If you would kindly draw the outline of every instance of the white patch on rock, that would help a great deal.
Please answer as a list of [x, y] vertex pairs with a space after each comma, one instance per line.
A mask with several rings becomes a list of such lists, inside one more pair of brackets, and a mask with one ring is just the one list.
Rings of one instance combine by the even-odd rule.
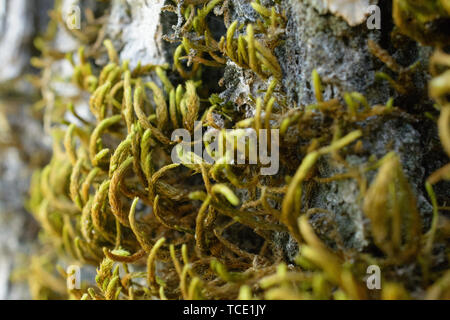
[[310, 0], [311, 4], [322, 14], [329, 12], [344, 19], [350, 26], [356, 26], [362, 24], [366, 19], [369, 14], [368, 9], [370, 5], [376, 4], [379, 0]]
[[166, 62], [164, 57], [162, 45], [162, 25], [160, 21], [160, 16], [161, 10], [165, 2], [161, 0], [144, 1], [146, 0], [115, 0], [112, 6], [112, 10], [107, 29], [108, 36], [115, 41], [118, 39], [121, 41], [120, 60], [130, 60], [130, 67], [134, 68], [140, 60], [142, 65], [149, 64], [162, 64]]

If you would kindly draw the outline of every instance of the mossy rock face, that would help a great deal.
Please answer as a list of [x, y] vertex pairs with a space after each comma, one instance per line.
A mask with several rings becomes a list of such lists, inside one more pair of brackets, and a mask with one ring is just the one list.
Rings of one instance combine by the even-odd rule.
[[393, 8], [393, 16], [396, 23], [403, 33], [426, 45], [441, 46], [445, 46], [450, 45], [450, 36], [447, 31], [450, 26], [450, 3], [446, 0], [419, 1], [405, 0], [395, 0]]
[[[445, 84], [445, 71], [448, 54], [432, 55], [434, 48], [424, 47], [400, 33], [433, 45], [446, 45], [446, 37], [430, 26], [448, 18], [444, 1], [422, 8], [409, 1], [394, 1], [382, 7], [382, 30], [368, 30], [365, 24], [352, 21], [341, 8], [323, 7], [316, 1], [173, 1], [115, 0], [79, 2], [85, 12], [81, 30], [65, 30], [61, 16], [66, 1], [57, 2], [47, 32], [35, 40], [41, 53], [31, 63], [42, 70], [40, 77], [31, 78], [43, 94], [37, 105], [45, 106], [45, 125], [52, 131], [53, 157], [49, 164], [34, 174], [28, 206], [41, 225], [42, 252], [32, 259], [29, 276], [35, 298], [121, 299], [221, 299], [254, 298], [278, 299], [403, 298], [448, 297], [448, 224], [441, 209], [450, 200], [447, 169], [448, 117]], [[196, 122], [202, 120], [204, 132], [222, 129], [221, 139], [231, 139], [222, 131], [229, 128], [237, 136], [245, 130], [279, 129], [280, 169], [275, 175], [265, 176], [260, 173], [261, 165], [239, 165], [225, 161], [173, 164], [171, 135], [175, 129], [185, 129], [193, 136]], [[79, 290], [65, 290], [65, 266], [79, 264], [88, 279]], [[381, 266], [385, 287], [377, 291], [370, 290], [364, 281], [369, 265]], [[414, 13], [414, 33], [406, 33], [402, 25]], [[51, 266], [51, 262], [59, 263], [60, 277]], [[97, 268], [97, 275], [88, 276], [92, 266]], [[44, 273], [52, 282], [38, 281]], [[185, 160], [190, 154], [177, 153]]]

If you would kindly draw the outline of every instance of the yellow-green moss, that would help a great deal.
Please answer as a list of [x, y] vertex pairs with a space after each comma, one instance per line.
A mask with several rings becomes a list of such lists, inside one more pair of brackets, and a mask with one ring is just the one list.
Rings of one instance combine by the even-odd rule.
[[[343, 176], [331, 177], [322, 182], [344, 179], [356, 179], [364, 200], [364, 210], [371, 223], [374, 243], [384, 254], [357, 253], [341, 248], [330, 248], [316, 234], [308, 220], [322, 209], [316, 208], [303, 209], [301, 198], [308, 197], [307, 182], [317, 178], [315, 167], [320, 157], [331, 156], [348, 166], [341, 156], [356, 153], [363, 133], [355, 124], [371, 117], [400, 112], [392, 104], [369, 106], [363, 95], [354, 92], [345, 95], [343, 104], [339, 100], [323, 101], [321, 81], [317, 71], [311, 76], [317, 100], [315, 105], [296, 108], [288, 107], [281, 88], [283, 74], [273, 49], [280, 44], [278, 36], [285, 26], [285, 16], [278, 7], [268, 8], [255, 1], [251, 5], [260, 15], [260, 21], [242, 26], [237, 21], [230, 23], [225, 7], [221, 8], [228, 30], [218, 43], [213, 39], [206, 18], [222, 0], [207, 1], [185, 1], [180, 12], [187, 20], [168, 40], [180, 42], [174, 53], [173, 67], [181, 83], [171, 83], [169, 66], [140, 66], [131, 71], [126, 61], [121, 66], [111, 40], [104, 41], [109, 62], [100, 72], [95, 72], [89, 61], [91, 44], [86, 38], [86, 46], [77, 51], [79, 64], [75, 65], [72, 55], [52, 52], [44, 41], [39, 46], [43, 57], [33, 59], [35, 65], [47, 69], [55, 59], [67, 58], [74, 66], [73, 83], [90, 94], [89, 107], [94, 120], [82, 118], [72, 103], [58, 103], [51, 117], [57, 119], [68, 110], [79, 120], [78, 124], [62, 122], [54, 132], [54, 153], [52, 161], [33, 177], [29, 207], [42, 226], [41, 241], [45, 244], [46, 258], [34, 257], [30, 277], [35, 298], [50, 298], [49, 291], [64, 297], [83, 299], [228, 299], [247, 298], [288, 299], [325, 299], [408, 298], [407, 285], [393, 272], [386, 272], [382, 292], [370, 292], [363, 283], [368, 265], [376, 264], [390, 270], [403, 263], [417, 261], [421, 264], [428, 297], [449, 298], [448, 271], [431, 274], [428, 266], [433, 242], [447, 240], [448, 227], [442, 222], [432, 186], [441, 179], [449, 179], [448, 165], [430, 178], [427, 186], [434, 208], [433, 224], [429, 232], [423, 235], [415, 201], [397, 156], [391, 153]], [[307, 146], [292, 151], [302, 159], [300, 166], [287, 177], [264, 177], [258, 175], [258, 165], [243, 168], [219, 162], [213, 165], [203, 162], [187, 166], [170, 163], [171, 132], [181, 126], [193, 133], [195, 120], [203, 119], [208, 126], [216, 127], [214, 112], [231, 120], [233, 129], [243, 127], [280, 129], [282, 139], [290, 127], [306, 128], [311, 138]], [[252, 97], [256, 111], [253, 118], [230, 112], [214, 92], [204, 92], [201, 80], [204, 67], [224, 68], [227, 61], [232, 61], [266, 83], [266, 90], [258, 97]], [[96, 287], [65, 292], [63, 277], [58, 280], [47, 263], [48, 257], [97, 266]], [[430, 93], [439, 103], [441, 115], [438, 125], [445, 150], [450, 154], [450, 108], [445, 98], [449, 91], [447, 72], [430, 81]], [[426, 12], [414, 18], [419, 24], [411, 35], [420, 40], [423, 35], [422, 23], [449, 13], [439, 1], [423, 10], [403, 1], [394, 1], [394, 16], [401, 29], [406, 13]], [[258, 253], [247, 251], [223, 236], [224, 231], [235, 225], [245, 225], [265, 241]], [[300, 248], [295, 266], [287, 267], [285, 258], [274, 243], [275, 232], [287, 233], [296, 240]], [[334, 120], [334, 127], [317, 130], [309, 126], [311, 118], [317, 112]], [[432, 61], [450, 67], [448, 55], [438, 51]], [[363, 172], [378, 170], [377, 176], [370, 187], [363, 177]], [[44, 273], [52, 278], [51, 283], [38, 283], [36, 278]], [[143, 76], [149, 74], [159, 79], [161, 86], [154, 82], [145, 82]], [[197, 40], [187, 37], [192, 31], [198, 35]], [[36, 80], [45, 92], [47, 84]], [[248, 198], [240, 197], [243, 189], [249, 194]], [[177, 12], [175, 7], [166, 6], [166, 10]], [[149, 97], [146, 87], [152, 91], [153, 102]]]

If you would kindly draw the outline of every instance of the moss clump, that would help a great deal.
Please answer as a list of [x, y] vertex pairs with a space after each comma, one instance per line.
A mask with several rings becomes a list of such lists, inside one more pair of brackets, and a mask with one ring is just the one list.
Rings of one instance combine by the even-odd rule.
[[396, 24], [404, 34], [424, 44], [436, 46], [449, 45], [450, 43], [450, 37], [447, 32], [443, 31], [447, 29], [450, 25], [450, 6], [448, 1], [444, 0], [421, 1], [407, 0], [393, 0], [393, 16]]
[[[43, 56], [33, 62], [43, 68], [43, 79], [35, 81], [46, 93], [49, 89], [44, 77], [55, 60], [66, 58], [73, 64], [72, 82], [89, 95], [89, 117], [80, 116], [75, 103], [56, 97], [49, 117], [57, 120], [53, 127], [54, 153], [49, 165], [34, 175], [29, 206], [42, 227], [42, 242], [46, 244], [45, 259], [65, 258], [69, 261], [97, 266], [96, 289], [86, 282], [81, 290], [66, 291], [59, 281], [34, 286], [35, 298], [60, 296], [87, 299], [238, 299], [262, 298], [271, 299], [402, 299], [412, 297], [408, 291], [428, 290], [425, 297], [449, 298], [448, 267], [440, 268], [434, 246], [448, 243], [448, 224], [439, 213], [440, 209], [432, 185], [449, 178], [448, 165], [430, 177], [426, 186], [435, 211], [431, 229], [424, 234], [415, 198], [396, 154], [391, 152], [379, 159], [372, 157], [363, 165], [353, 166], [345, 159], [362, 151], [361, 138], [370, 134], [370, 129], [362, 124], [369, 118], [403, 117], [405, 113], [390, 100], [384, 105], [370, 106], [363, 95], [355, 92], [346, 94], [342, 99], [323, 100], [321, 78], [315, 70], [311, 80], [317, 99], [314, 105], [296, 107], [288, 104], [281, 82], [283, 74], [273, 49], [281, 44], [285, 16], [276, 4], [269, 8], [256, 1], [251, 5], [261, 18], [245, 25], [229, 21], [228, 1], [185, 1], [164, 8], [177, 14], [180, 22], [167, 40], [181, 42], [174, 52], [173, 72], [167, 65], [139, 65], [132, 70], [126, 61], [121, 64], [112, 42], [106, 39], [103, 49], [97, 48], [88, 38], [76, 57], [48, 50], [50, 36], [41, 45]], [[275, 176], [260, 176], [261, 164], [234, 165], [219, 160], [214, 165], [202, 160], [190, 165], [172, 164], [171, 151], [174, 143], [170, 138], [171, 132], [179, 127], [194, 133], [196, 120], [201, 120], [207, 128], [238, 130], [244, 128], [280, 130], [281, 171]], [[341, 239], [331, 212], [308, 206], [314, 185], [347, 179], [356, 181], [361, 195], [360, 203], [369, 221], [374, 248], [362, 253], [346, 247]], [[249, 72], [266, 86], [255, 96], [247, 97], [254, 113], [250, 116], [231, 102], [224, 101], [203, 82], [208, 79], [207, 68], [222, 68], [231, 61]], [[439, 104], [441, 115], [438, 125], [444, 148], [449, 151], [449, 108], [445, 100], [448, 92], [447, 72], [436, 74], [429, 91]], [[317, 175], [317, 164], [323, 158], [332, 159], [347, 169], [345, 173], [323, 178]], [[370, 291], [364, 284], [369, 265], [379, 265], [383, 271], [382, 291]], [[215, 40], [208, 24], [213, 12], [223, 16], [227, 31], [219, 41]], [[30, 280], [35, 285], [37, 275], [52, 273], [41, 257], [35, 257]], [[289, 261], [279, 235], [292, 239], [300, 249], [294, 261]], [[406, 265], [417, 271], [422, 281], [411, 285], [411, 279], [404, 279], [398, 269]], [[324, 241], [311, 222], [327, 224], [332, 230]], [[92, 58], [104, 52], [110, 61], [101, 68], [92, 63]], [[448, 68], [448, 55], [439, 51], [432, 60]], [[71, 113], [73, 121], [61, 121], [65, 113]], [[367, 174], [376, 172], [376, 178], [369, 184]], [[393, 62], [382, 52], [378, 55], [385, 62]]]

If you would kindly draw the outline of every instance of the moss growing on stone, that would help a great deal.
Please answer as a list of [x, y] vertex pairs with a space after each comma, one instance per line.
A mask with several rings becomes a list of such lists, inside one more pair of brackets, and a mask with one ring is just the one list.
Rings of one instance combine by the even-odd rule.
[[[321, 76], [315, 69], [310, 80], [316, 99], [314, 104], [295, 107], [284, 91], [282, 70], [275, 49], [283, 44], [283, 31], [286, 26], [286, 14], [277, 3], [267, 7], [257, 0], [251, 4], [257, 19], [251, 22], [230, 21], [229, 0], [175, 2], [164, 9], [177, 14], [179, 23], [166, 40], [179, 43], [173, 53], [173, 65], [139, 65], [134, 68], [120, 59], [112, 41], [105, 40], [102, 47], [88, 38], [75, 56], [50, 50], [51, 35], [44, 37], [40, 46], [42, 57], [33, 60], [35, 65], [43, 68], [42, 78], [36, 81], [42, 88], [45, 104], [49, 107], [47, 73], [58, 60], [68, 59], [73, 67], [72, 83], [89, 96], [89, 115], [82, 115], [74, 103], [53, 96], [51, 109], [48, 114], [53, 121], [54, 153], [51, 162], [33, 177], [29, 207], [42, 226], [41, 240], [45, 246], [45, 256], [34, 258], [30, 275], [36, 298], [71, 297], [81, 299], [250, 299], [365, 299], [448, 298], [450, 293], [448, 265], [448, 222], [441, 213], [444, 203], [439, 203], [432, 186], [444, 179], [449, 179], [448, 165], [433, 174], [427, 181], [426, 188], [433, 207], [431, 227], [424, 231], [424, 216], [420, 214], [414, 191], [405, 175], [399, 155], [392, 151], [379, 157], [366, 147], [364, 138], [372, 135], [370, 121], [410, 120], [411, 115], [391, 100], [372, 107], [362, 93], [350, 92], [330, 100], [324, 99]], [[212, 128], [238, 130], [243, 128], [280, 130], [280, 171], [274, 176], [259, 175], [262, 164], [240, 165], [219, 161], [212, 165], [202, 160], [189, 165], [172, 163], [171, 152], [175, 142], [170, 138], [173, 130], [183, 128], [194, 133], [196, 120], [202, 120], [206, 131]], [[354, 207], [364, 213], [360, 226], [367, 225], [362, 231], [346, 226], [327, 207], [315, 206], [317, 189], [335, 186], [342, 181], [353, 183], [358, 194], [349, 196]], [[448, 83], [448, 54], [438, 50], [431, 60], [434, 78], [430, 83], [430, 93], [441, 113], [437, 124], [444, 149], [450, 154]], [[230, 65], [238, 71], [234, 75], [224, 74], [225, 81], [235, 81], [241, 71], [260, 85], [258, 91], [246, 93], [245, 102], [239, 105], [208, 85], [210, 68], [222, 69]], [[62, 279], [52, 274], [48, 259], [97, 266], [97, 275], [81, 289], [66, 291]], [[370, 265], [378, 265], [384, 271], [382, 290], [368, 290], [364, 279]], [[406, 13], [418, 9], [407, 1], [394, 1], [394, 17], [400, 28]], [[223, 17], [227, 31], [217, 41], [209, 25], [215, 14]], [[445, 16], [444, 6], [436, 4], [420, 22], [426, 24], [428, 17]], [[375, 44], [370, 44], [378, 58], [395, 69], [395, 63]], [[351, 232], [369, 243], [359, 248], [343, 236]], [[343, 171], [328, 176], [320, 175], [328, 165]], [[38, 286], [36, 278], [43, 274], [55, 280]], [[92, 61], [102, 55], [109, 58], [101, 67]], [[420, 40], [425, 30], [419, 26], [412, 36]], [[408, 91], [408, 85], [393, 83], [400, 88]], [[437, 261], [446, 260], [444, 267]], [[394, 71], [407, 72], [401, 67]]]

